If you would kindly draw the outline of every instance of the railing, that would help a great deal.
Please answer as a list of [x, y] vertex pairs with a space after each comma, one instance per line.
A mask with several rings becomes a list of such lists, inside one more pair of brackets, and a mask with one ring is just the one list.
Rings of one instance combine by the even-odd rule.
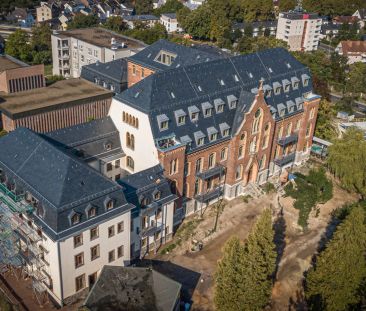
[[281, 158], [278, 158], [274, 160], [275, 164], [277, 164], [279, 166], [283, 166], [292, 162], [295, 160], [295, 153], [291, 153], [291, 154], [285, 156]]
[[281, 138], [278, 140], [278, 144], [282, 146], [284, 146], [294, 143], [298, 141], [298, 135], [299, 134], [295, 133], [291, 135], [283, 138]]
[[221, 174], [224, 173], [225, 169], [225, 167], [221, 165], [218, 165], [214, 167], [207, 170], [206, 171], [197, 173], [196, 176], [201, 179], [206, 180], [210, 178]]
[[211, 200], [215, 199], [219, 197], [223, 194], [223, 185], [218, 185], [217, 187], [212, 190], [210, 190], [203, 194], [196, 195], [195, 198], [198, 202], [207, 202]]

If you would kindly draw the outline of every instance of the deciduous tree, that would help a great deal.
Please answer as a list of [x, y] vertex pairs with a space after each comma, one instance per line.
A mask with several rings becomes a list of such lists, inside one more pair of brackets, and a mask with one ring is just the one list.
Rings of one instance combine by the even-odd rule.
[[14, 33], [10, 34], [6, 43], [5, 49], [5, 53], [16, 58], [21, 60], [25, 62], [27, 62], [31, 61], [31, 47], [29, 43], [29, 37], [28, 33], [23, 30], [19, 29], [17, 29]]

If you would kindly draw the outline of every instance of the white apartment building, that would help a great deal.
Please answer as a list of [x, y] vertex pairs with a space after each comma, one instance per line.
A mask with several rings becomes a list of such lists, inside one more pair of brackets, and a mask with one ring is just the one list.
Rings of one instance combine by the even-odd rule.
[[182, 29], [179, 25], [177, 19], [176, 13], [166, 13], [161, 15], [160, 20], [161, 24], [163, 24], [169, 34], [170, 33], [178, 32], [182, 31]]
[[320, 17], [316, 14], [312, 13], [306, 13], [301, 9], [297, 8], [296, 10], [279, 14], [277, 29], [276, 38], [284, 41], [288, 43], [290, 51], [308, 51], [317, 50], [320, 38], [322, 21]]
[[143, 49], [146, 45], [142, 42], [113, 32], [102, 28], [85, 28], [53, 33], [51, 37], [53, 66], [53, 74], [76, 78], [80, 76], [82, 66], [97, 62], [105, 63], [116, 59], [128, 57]]

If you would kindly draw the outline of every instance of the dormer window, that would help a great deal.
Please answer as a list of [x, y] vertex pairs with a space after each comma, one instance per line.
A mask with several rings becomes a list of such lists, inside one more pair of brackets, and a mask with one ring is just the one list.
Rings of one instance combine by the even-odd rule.
[[71, 220], [71, 225], [75, 225], [79, 223], [80, 221], [80, 215], [76, 213], [72, 215]]
[[295, 103], [291, 100], [286, 102], [287, 108], [289, 113], [293, 113], [294, 111]]
[[309, 81], [310, 79], [309, 75], [305, 74], [302, 74], [301, 78], [302, 78], [303, 87], [304, 85], [305, 87], [309, 85]]
[[291, 84], [289, 80], [286, 79], [285, 78], [282, 82], [284, 90], [285, 93], [286, 91], [286, 93], [290, 91], [290, 86]]
[[199, 146], [202, 146], [204, 143], [204, 138], [199, 138], [197, 142], [198, 147]]
[[204, 117], [210, 117], [212, 114], [212, 110], [213, 106], [208, 102], [204, 102], [202, 105], [202, 109], [204, 114]]
[[159, 52], [159, 53], [155, 59], [155, 61], [165, 65], [170, 66], [174, 61], [177, 56], [176, 54], [172, 53], [163, 50]]
[[299, 85], [299, 79], [296, 77], [292, 77], [291, 80], [292, 86], [294, 90], [298, 89]]
[[263, 86], [264, 94], [265, 97], [270, 97], [272, 93], [272, 87], [269, 85], [267, 84]]
[[235, 109], [237, 107], [237, 103], [238, 101], [237, 97], [233, 95], [229, 95], [228, 97], [227, 95], [228, 105], [229, 105], [229, 109]]
[[191, 118], [192, 121], [197, 121], [198, 119], [199, 114], [197, 111], [196, 113], [192, 113]]
[[158, 191], [154, 194], [154, 199], [157, 200], [159, 200], [161, 197], [161, 193], [162, 192]]
[[195, 132], [194, 135], [197, 147], [198, 146], [202, 146], [204, 143], [205, 134], [201, 131], [197, 131], [199, 132]]
[[283, 117], [285, 114], [286, 106], [282, 103], [281, 103], [277, 106], [277, 110], [278, 112], [280, 117]]
[[192, 122], [197, 121], [199, 116], [199, 111], [200, 111], [197, 106], [189, 106], [188, 109], [188, 113], [189, 111], [190, 118]]
[[178, 125], [182, 125], [185, 124], [185, 116], [182, 116], [178, 117]]
[[209, 139], [212, 143], [212, 141], [216, 141], [217, 139], [218, 132], [216, 128], [214, 127], [210, 127], [207, 129], [208, 137], [209, 135]]
[[167, 130], [169, 125], [169, 118], [164, 114], [160, 114], [162, 115], [158, 115], [157, 118], [160, 131]]
[[113, 200], [108, 200], [106, 203], [106, 209], [109, 210], [113, 208], [114, 207], [114, 203]]
[[219, 124], [219, 126], [222, 137], [226, 137], [230, 135], [230, 127], [226, 122], [224, 123]]
[[225, 104], [223, 100], [221, 99], [215, 99], [214, 102], [215, 107], [216, 111], [216, 113], [222, 113], [224, 110], [224, 104]]
[[282, 85], [278, 82], [274, 82], [273, 85], [274, 94], [277, 95], [279, 95], [281, 93], [281, 89]]
[[174, 112], [176, 120], [178, 126], [183, 125], [185, 124], [186, 120], [186, 112], [185, 114], [184, 110], [180, 109], [176, 111], [174, 111]]
[[96, 216], [96, 209], [95, 207], [91, 207], [88, 211], [88, 218], [91, 218]]

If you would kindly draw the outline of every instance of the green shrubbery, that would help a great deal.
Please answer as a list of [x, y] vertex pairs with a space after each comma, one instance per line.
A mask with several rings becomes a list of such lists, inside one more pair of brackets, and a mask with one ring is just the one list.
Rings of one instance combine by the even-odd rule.
[[333, 187], [332, 183], [326, 176], [324, 168], [318, 170], [311, 170], [308, 176], [303, 175], [299, 173], [295, 174], [297, 178], [295, 179], [296, 187], [294, 187], [293, 183], [289, 183], [285, 188], [286, 196], [290, 196], [295, 199], [294, 207], [299, 210], [299, 215], [298, 224], [303, 228], [307, 228], [309, 215], [313, 208], [319, 203], [324, 203], [332, 198], [332, 193]]
[[263, 185], [263, 188], [264, 192], [268, 194], [274, 192], [276, 189], [274, 185], [270, 182], [267, 182], [267, 183]]

